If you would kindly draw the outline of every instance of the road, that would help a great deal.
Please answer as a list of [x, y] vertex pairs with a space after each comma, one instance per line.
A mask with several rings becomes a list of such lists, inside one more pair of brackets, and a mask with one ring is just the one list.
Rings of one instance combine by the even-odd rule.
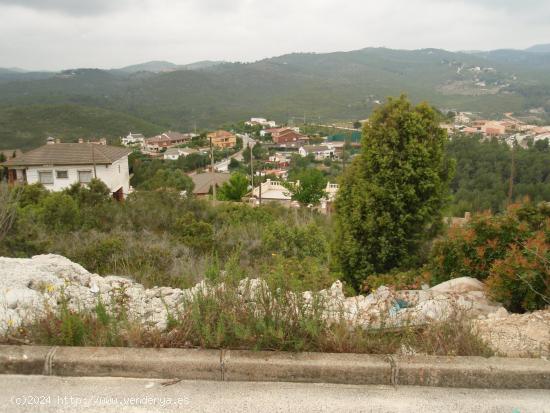
[[[550, 412], [550, 392], [546, 390], [482, 390], [415, 387], [366, 386], [314, 384], [183, 381], [164, 386], [165, 380], [111, 378], [69, 378], [46, 376], [28, 376], [2, 375], [0, 379], [0, 412], [12, 413], [29, 412], [201, 412], [398, 412], [408, 413], [445, 412], [543, 413]], [[28, 402], [42, 402], [38, 406]]]
[[239, 151], [227, 158], [219, 162], [214, 165], [215, 170], [222, 172], [228, 171], [228, 168], [231, 158], [234, 158], [239, 161], [244, 160], [242, 155], [248, 144], [250, 143], [251, 147], [255, 145], [255, 141], [247, 135], [239, 135], [243, 140], [243, 148]]

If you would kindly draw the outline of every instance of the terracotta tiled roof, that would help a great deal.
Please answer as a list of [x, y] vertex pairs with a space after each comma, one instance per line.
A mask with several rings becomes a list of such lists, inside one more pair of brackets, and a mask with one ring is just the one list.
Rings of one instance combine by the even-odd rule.
[[132, 152], [130, 149], [120, 147], [87, 143], [60, 143], [56, 144], [49, 144], [27, 152], [16, 158], [6, 161], [3, 165], [10, 166], [58, 165], [81, 165], [102, 164], [110, 164], [127, 155]]

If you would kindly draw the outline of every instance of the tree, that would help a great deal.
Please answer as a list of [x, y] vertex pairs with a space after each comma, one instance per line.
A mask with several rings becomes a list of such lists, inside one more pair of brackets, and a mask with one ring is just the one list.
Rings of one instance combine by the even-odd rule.
[[355, 121], [353, 124], [353, 128], [357, 129], [361, 129], [362, 125], [363, 124], [359, 121]]
[[303, 205], [317, 205], [326, 194], [325, 190], [327, 182], [322, 172], [314, 168], [303, 169], [297, 176], [298, 182], [291, 184], [287, 183], [285, 185], [291, 193], [292, 199]]
[[363, 131], [362, 152], [354, 160], [343, 176], [336, 202], [336, 247], [334, 251], [345, 277], [356, 289], [360, 289], [362, 283], [369, 274], [385, 272], [417, 263], [420, 250], [440, 227], [443, 207], [447, 199], [448, 183], [452, 174], [453, 165], [443, 153], [447, 138], [444, 130], [439, 128], [437, 114], [428, 104], [412, 105], [404, 95], [398, 99], [391, 99], [374, 113]]
[[244, 195], [248, 192], [248, 184], [249, 186], [248, 178], [244, 175], [240, 173], [236, 173], [231, 176], [229, 181], [224, 183], [219, 189], [219, 200], [236, 201], [240, 201]]
[[235, 158], [231, 158], [229, 164], [228, 163], [228, 168], [231, 172], [232, 171], [236, 169], [239, 169], [241, 166], [241, 162], [240, 162], [236, 159]]
[[182, 191], [187, 191], [188, 194], [193, 190], [194, 186], [192, 179], [179, 169], [159, 169], [152, 178], [144, 182], [142, 186], [145, 190], [167, 189], [167, 188]]
[[6, 160], [6, 155], [5, 157], [4, 153], [0, 152], [0, 163], [5, 162]]

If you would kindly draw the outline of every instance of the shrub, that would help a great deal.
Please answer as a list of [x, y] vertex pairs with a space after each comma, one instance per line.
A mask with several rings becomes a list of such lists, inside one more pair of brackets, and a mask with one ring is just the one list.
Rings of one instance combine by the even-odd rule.
[[77, 227], [79, 219], [79, 210], [76, 201], [70, 196], [64, 193], [58, 193], [52, 193], [42, 199], [39, 204], [41, 219], [45, 226], [51, 230], [58, 231], [68, 231], [73, 230]]
[[548, 249], [550, 248], [550, 206], [543, 204], [536, 206], [531, 203], [520, 205], [512, 205], [505, 213], [494, 216], [488, 213], [477, 216], [463, 228], [452, 228], [444, 238], [435, 243], [430, 262], [432, 280], [434, 284], [454, 278], [468, 276], [487, 281], [488, 292], [490, 296], [501, 302], [511, 311], [523, 311], [541, 308], [548, 304], [550, 277]]

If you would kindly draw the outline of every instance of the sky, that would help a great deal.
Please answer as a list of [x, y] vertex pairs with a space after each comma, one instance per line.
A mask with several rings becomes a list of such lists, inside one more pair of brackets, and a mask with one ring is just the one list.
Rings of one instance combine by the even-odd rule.
[[439, 48], [450, 50], [485, 50], [501, 48], [525, 48], [538, 43], [550, 43], [550, 0], [151, 0], [0, 0], [0, 67], [18, 67], [30, 70], [56, 70], [80, 67], [114, 68], [154, 60], [165, 60], [180, 64], [204, 60], [252, 61], [293, 52], [325, 52], [354, 50], [366, 47], [385, 47], [402, 49]]

